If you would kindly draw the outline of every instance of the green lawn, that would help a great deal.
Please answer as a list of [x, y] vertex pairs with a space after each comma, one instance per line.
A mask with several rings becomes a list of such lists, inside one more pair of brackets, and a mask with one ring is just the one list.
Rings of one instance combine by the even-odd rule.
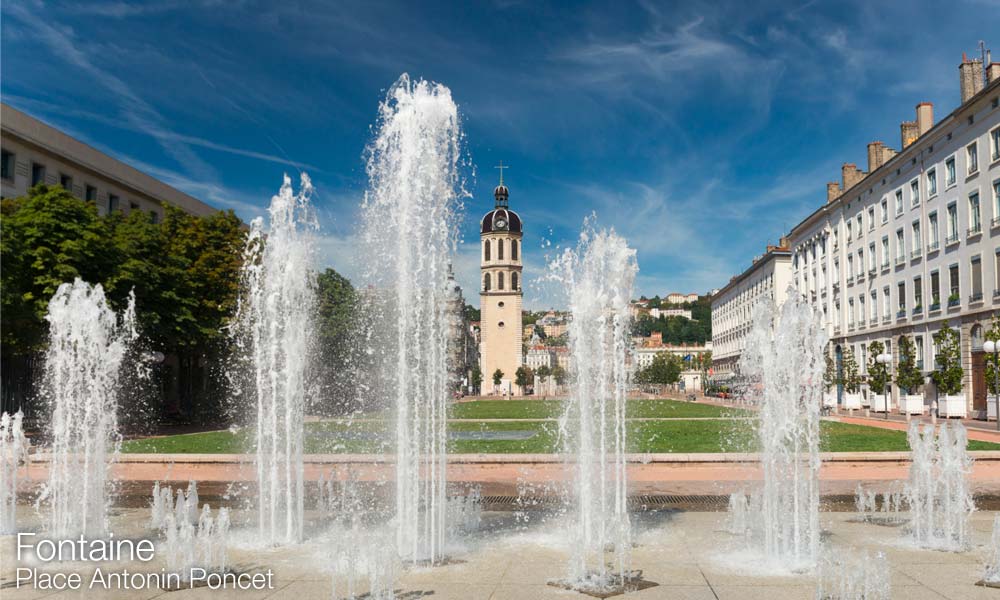
[[[629, 451], [663, 453], [737, 452], [752, 449], [751, 434], [746, 427], [728, 420], [698, 421], [631, 421], [628, 427]], [[448, 444], [450, 453], [548, 453], [560, 451], [558, 424], [551, 421], [525, 421], [520, 422], [463, 422], [449, 424], [450, 431], [480, 431], [484, 432], [535, 431], [534, 436], [524, 440], [483, 440], [451, 439]], [[331, 453], [380, 452], [390, 448], [381, 441], [389, 437], [388, 422], [355, 423], [351, 428], [341, 423], [307, 423], [305, 441], [306, 454]], [[123, 453], [237, 453], [249, 449], [252, 436], [246, 432], [213, 432], [128, 441], [123, 444]], [[857, 425], [823, 421], [821, 425], [821, 450], [835, 452], [864, 451], [908, 451], [905, 433]], [[970, 441], [969, 450], [1000, 450], [1000, 444]]]
[[[564, 410], [562, 400], [480, 400], [455, 404], [450, 407], [449, 414], [450, 418], [471, 419], [497, 419], [502, 418], [535, 419], [558, 418]], [[665, 399], [628, 400], [626, 411], [629, 418], [684, 418], [717, 417], [751, 414], [747, 411], [696, 403]]]

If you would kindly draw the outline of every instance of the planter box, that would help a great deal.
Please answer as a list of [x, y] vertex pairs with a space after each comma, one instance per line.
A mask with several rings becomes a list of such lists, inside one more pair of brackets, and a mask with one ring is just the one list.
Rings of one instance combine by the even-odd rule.
[[871, 408], [872, 412], [879, 412], [883, 413], [891, 410], [891, 398], [887, 395], [872, 395]]
[[997, 415], [997, 408], [998, 396], [994, 395], [987, 397], [987, 419], [996, 419]]
[[900, 399], [900, 413], [907, 415], [922, 415], [925, 411], [924, 397], [921, 395], [903, 395]]
[[849, 410], [858, 410], [862, 408], [862, 394], [857, 394], [845, 393], [843, 396], [843, 403], [842, 408]]
[[942, 417], [959, 417], [963, 418], [967, 417], [967, 407], [965, 395], [941, 395], [938, 399], [938, 415]]
[[826, 393], [823, 396], [823, 407], [836, 408], [837, 406], [837, 398], [836, 394]]

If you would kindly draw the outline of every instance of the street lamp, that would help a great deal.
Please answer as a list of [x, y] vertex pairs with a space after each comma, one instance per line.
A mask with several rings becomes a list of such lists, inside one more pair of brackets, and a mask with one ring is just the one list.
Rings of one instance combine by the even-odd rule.
[[[1000, 343], [993, 340], [987, 340], [983, 345], [983, 350], [988, 354], [992, 354], [994, 359], [994, 388], [997, 392], [994, 397], [995, 399], [996, 414], [997, 430], [1000, 431], [1000, 360], [997, 359], [1000, 354]], [[988, 398], [989, 394], [987, 394], [987, 403], [989, 402]], [[987, 418], [988, 416], [988, 407], [987, 409]]]
[[[884, 419], [888, 421], [889, 414], [889, 410], [891, 389], [891, 385], [887, 380], [886, 385], [883, 389], [884, 409]], [[889, 353], [883, 353], [876, 356], [876, 363], [883, 365], [891, 365], [892, 357]], [[888, 372], [888, 366], [887, 368], [887, 374]]]

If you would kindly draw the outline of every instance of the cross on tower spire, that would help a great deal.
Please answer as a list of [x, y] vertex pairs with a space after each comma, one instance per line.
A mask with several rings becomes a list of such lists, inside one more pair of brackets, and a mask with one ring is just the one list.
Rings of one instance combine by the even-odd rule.
[[511, 167], [503, 165], [503, 163], [501, 159], [499, 164], [500, 165], [493, 167], [500, 170], [500, 172], [499, 185], [503, 186], [503, 170]]

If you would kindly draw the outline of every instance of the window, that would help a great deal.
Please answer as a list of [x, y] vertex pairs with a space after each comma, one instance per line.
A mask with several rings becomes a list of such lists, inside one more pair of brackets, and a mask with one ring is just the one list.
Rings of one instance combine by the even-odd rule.
[[994, 206], [992, 226], [1000, 225], [1000, 179], [993, 182], [993, 208]]
[[861, 368], [862, 373], [867, 373], [867, 348], [866, 344], [861, 343], [860, 346]]
[[159, 223], [159, 215], [156, 211], [152, 210], [150, 212], [150, 219], [151, 223], [155, 224]]
[[874, 242], [869, 244], [869, 270], [874, 272], [877, 268], [876, 253], [875, 249], [876, 247]]
[[857, 266], [858, 270], [857, 272], [859, 277], [863, 277], [865, 268], [864, 263], [864, 258], [863, 249], [859, 249], [857, 252]]
[[63, 189], [71, 193], [73, 189], [72, 181], [72, 177], [66, 174], [60, 173], [60, 184]]
[[991, 160], [995, 161], [1000, 159], [1000, 126], [990, 131], [991, 153]]
[[969, 221], [970, 225], [969, 230], [969, 235], [973, 235], [981, 232], [981, 221], [980, 200], [978, 191], [974, 191], [969, 196]]
[[491, 291], [491, 277], [490, 273], [486, 273], [484, 276], [484, 284], [483, 289], [488, 292]]
[[849, 219], [846, 223], [846, 237], [849, 242], [852, 238], [852, 223]]
[[955, 157], [951, 157], [947, 159], [945, 164], [946, 168], [946, 186], [950, 186], [955, 184], [956, 180]]
[[972, 294], [970, 298], [970, 302], [976, 302], [982, 300], [983, 296], [982, 277], [982, 271], [981, 256], [977, 255], [972, 257], [970, 262]]
[[957, 304], [960, 298], [960, 291], [959, 268], [959, 264], [954, 264], [949, 267], [949, 279], [950, 287], [949, 306]]
[[880, 202], [881, 214], [881, 222], [885, 224], [888, 220], [888, 216], [887, 201], [884, 197]]
[[853, 326], [855, 321], [855, 314], [854, 299], [850, 297], [849, 301], [848, 318], [848, 326]]
[[108, 194], [108, 211], [109, 213], [114, 211], [119, 210], [119, 196], [112, 194]]
[[[497, 260], [504, 260], [504, 239], [497, 239]], [[501, 290], [502, 288], [502, 283], [497, 284]], [[497, 281], [502, 282], [502, 277]]]
[[6, 150], [2, 150], [2, 156], [0, 156], [0, 178], [8, 180], [14, 180], [15, 155], [13, 153]]
[[948, 236], [945, 243], [949, 243], [957, 242], [958, 238], [958, 224], [957, 207], [955, 203], [950, 203], [947, 208], [947, 218]]
[[484, 261], [491, 261], [491, 241], [488, 239], [484, 241]]
[[45, 166], [38, 163], [32, 163], [31, 170], [31, 185], [34, 186], [45, 182]]
[[920, 222], [918, 221], [914, 221], [911, 226], [912, 230], [911, 248], [911, 252], [919, 254], [922, 248], [921, 247], [922, 243], [921, 239]]
[[938, 308], [940, 303], [940, 276], [939, 271], [935, 270], [931, 272], [931, 286], [930, 290], [932, 309]]
[[89, 185], [85, 185], [85, 200], [89, 202], [96, 202], [97, 198], [97, 191], [96, 187]]
[[899, 282], [897, 285], [897, 300], [898, 310], [901, 312], [905, 312], [906, 308], [906, 287], [905, 282]]
[[511, 274], [511, 289], [515, 292], [518, 288], [518, 274], [515, 272]]
[[931, 212], [928, 218], [928, 248], [930, 252], [937, 249], [939, 240], [938, 237], [938, 218], [936, 212]]
[[917, 368], [922, 369], [924, 364], [924, 338], [920, 335], [914, 336], [914, 340], [916, 364]]
[[854, 258], [852, 254], [847, 254], [847, 276], [849, 280], [852, 280], [854, 276]]
[[502, 271], [497, 273], [497, 289], [500, 290], [504, 290], [504, 274]]
[[863, 213], [859, 212], [856, 218], [857, 222], [857, 230], [859, 239], [861, 238], [863, 230]]
[[897, 215], [902, 214], [903, 210], [903, 194], [902, 190], [897, 190], [895, 194], [895, 210]]
[[994, 296], [1000, 296], [1000, 248], [997, 248], [995, 255], [995, 280]]
[[911, 206], [916, 206], [920, 204], [919, 182], [916, 178], [910, 183], [911, 202]]
[[878, 312], [877, 291], [873, 289], [871, 293], [870, 312], [870, 320], [874, 322], [878, 317]]
[[511, 260], [518, 261], [518, 240], [511, 240]]
[[914, 311], [922, 308], [922, 276], [916, 276], [913, 280]]
[[966, 147], [967, 156], [968, 174], [972, 174], [977, 172], [979, 167], [978, 164], [978, 156], [977, 143], [974, 142]]
[[875, 228], [876, 221], [875, 218], [875, 210], [874, 206], [868, 208], [868, 213], [869, 229], [872, 230]]
[[890, 288], [887, 286], [883, 288], [883, 312], [884, 318], [889, 318], [891, 311], [891, 297]]
[[904, 233], [902, 227], [896, 231], [896, 256], [897, 262], [903, 260], [905, 256]]
[[937, 186], [936, 169], [930, 169], [927, 173], [927, 181], [928, 193], [929, 197], [934, 197], [937, 193]]
[[882, 241], [882, 267], [885, 268], [889, 266], [890, 249], [889, 244], [889, 240], [888, 236], [883, 236]]

